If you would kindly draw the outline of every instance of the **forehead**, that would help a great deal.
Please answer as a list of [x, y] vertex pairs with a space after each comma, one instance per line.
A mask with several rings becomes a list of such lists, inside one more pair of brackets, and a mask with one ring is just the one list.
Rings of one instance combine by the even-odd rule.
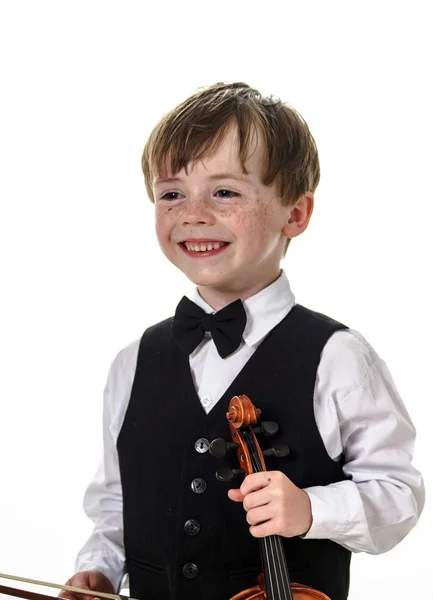
[[[248, 144], [244, 164], [242, 165], [240, 154], [239, 134], [237, 126], [231, 125], [218, 145], [211, 153], [196, 159], [191, 160], [181, 172], [188, 176], [199, 173], [212, 177], [216, 173], [234, 173], [247, 178], [253, 182], [261, 181], [264, 159], [264, 145], [261, 133], [254, 129]], [[171, 171], [171, 156], [169, 150], [164, 159], [163, 164], [159, 166], [155, 165], [153, 180], [154, 184], [162, 179], [167, 180], [175, 177], [180, 173]]]

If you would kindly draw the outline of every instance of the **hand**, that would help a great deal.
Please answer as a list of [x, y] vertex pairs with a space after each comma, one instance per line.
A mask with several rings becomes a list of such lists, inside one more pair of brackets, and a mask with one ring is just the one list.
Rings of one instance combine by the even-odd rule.
[[280, 535], [286, 537], [293, 537], [307, 533], [312, 524], [311, 504], [307, 492], [297, 487], [286, 475], [278, 471], [266, 471], [247, 475], [239, 489], [231, 489], [228, 493], [229, 498], [237, 502], [242, 502], [247, 515], [246, 519], [250, 526], [250, 531], [253, 536], [259, 538], [271, 535]]
[[[66, 585], [89, 590], [114, 594], [114, 589], [111, 583], [103, 574], [98, 571], [81, 571], [72, 576], [66, 583]], [[101, 600], [91, 594], [87, 595], [61, 590], [58, 597], [68, 600]]]

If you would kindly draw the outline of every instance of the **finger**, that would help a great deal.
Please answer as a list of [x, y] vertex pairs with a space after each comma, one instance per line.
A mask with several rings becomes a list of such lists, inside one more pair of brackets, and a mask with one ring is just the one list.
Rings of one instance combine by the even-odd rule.
[[239, 489], [230, 489], [228, 492], [228, 497], [232, 500], [236, 502], [243, 502], [244, 498], [243, 494], [241, 493]]
[[251, 492], [256, 491], [265, 487], [269, 485], [272, 481], [271, 473], [266, 471], [258, 473], [254, 473], [247, 476], [240, 487], [240, 491], [244, 496]]
[[[89, 586], [88, 577], [80, 574], [78, 574], [68, 580], [65, 585], [82, 589], [91, 592], [91, 588]], [[58, 595], [59, 598], [63, 598], [65, 600], [92, 600], [95, 598], [92, 593], [86, 594], [81, 594], [77, 592], [73, 592], [65, 590], [61, 590]]]
[[[100, 598], [96, 599], [96, 597], [91, 594], [81, 594], [73, 592], [69, 592], [65, 590], [63, 590], [58, 594], [58, 598], [61, 598], [65, 600], [101, 600]], [[85, 587], [81, 589], [88, 589], [86, 585]], [[75, 586], [78, 587], [82, 587], [80, 586]], [[69, 585], [71, 584], [66, 584]]]
[[[61, 590], [58, 595], [58, 598], [62, 598], [65, 600], [89, 600], [89, 597], [88, 597], [84, 595], [78, 594], [64, 590]], [[66, 583], [66, 585], [71, 585], [72, 587], [72, 584], [68, 583]]]
[[277, 534], [277, 528], [276, 524], [275, 519], [271, 519], [271, 520], [261, 523], [257, 525], [252, 525], [249, 530], [252, 536], [258, 538], [262, 538]]
[[267, 505], [271, 502], [272, 498], [272, 494], [267, 486], [266, 487], [249, 493], [244, 497], [243, 504], [245, 510], [247, 511], [254, 508]]
[[263, 507], [255, 508], [248, 511], [246, 515], [246, 519], [249, 525], [255, 526], [267, 521], [271, 520], [275, 516], [270, 506], [265, 506]]
[[89, 588], [90, 590], [114, 594], [115, 590], [110, 580], [104, 575], [98, 571], [90, 571], [88, 574], [88, 585], [85, 586], [85, 589]]

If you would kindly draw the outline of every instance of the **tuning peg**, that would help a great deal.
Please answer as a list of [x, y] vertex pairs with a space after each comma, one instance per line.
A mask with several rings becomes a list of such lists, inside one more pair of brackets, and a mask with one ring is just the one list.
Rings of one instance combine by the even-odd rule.
[[264, 433], [264, 435], [269, 436], [275, 435], [278, 431], [279, 428], [277, 423], [272, 421], [262, 421], [259, 426], [252, 429], [253, 433]]
[[220, 458], [225, 456], [228, 450], [233, 449], [237, 449], [239, 446], [239, 444], [235, 442], [228, 442], [222, 438], [217, 438], [210, 443], [209, 450], [210, 454], [215, 457]]
[[276, 445], [276, 446], [263, 451], [263, 455], [269, 457], [267, 456], [272, 456], [277, 458], [284, 457], [288, 455], [290, 451], [288, 446], [283, 445]]
[[224, 468], [217, 470], [216, 474], [216, 478], [220, 481], [228, 482], [232, 481], [235, 477], [237, 477], [246, 473], [246, 470], [242, 468], [236, 469]]

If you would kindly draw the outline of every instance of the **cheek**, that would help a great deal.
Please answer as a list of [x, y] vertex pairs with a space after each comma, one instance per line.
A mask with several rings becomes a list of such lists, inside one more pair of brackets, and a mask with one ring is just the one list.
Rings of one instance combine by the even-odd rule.
[[155, 211], [155, 230], [158, 237], [166, 235], [171, 229], [173, 225], [174, 220], [173, 215], [173, 207], [163, 208], [157, 208]]
[[253, 243], [260, 245], [268, 240], [276, 228], [275, 220], [269, 207], [258, 202], [249, 212], [240, 216], [239, 226], [242, 231], [246, 233]]

